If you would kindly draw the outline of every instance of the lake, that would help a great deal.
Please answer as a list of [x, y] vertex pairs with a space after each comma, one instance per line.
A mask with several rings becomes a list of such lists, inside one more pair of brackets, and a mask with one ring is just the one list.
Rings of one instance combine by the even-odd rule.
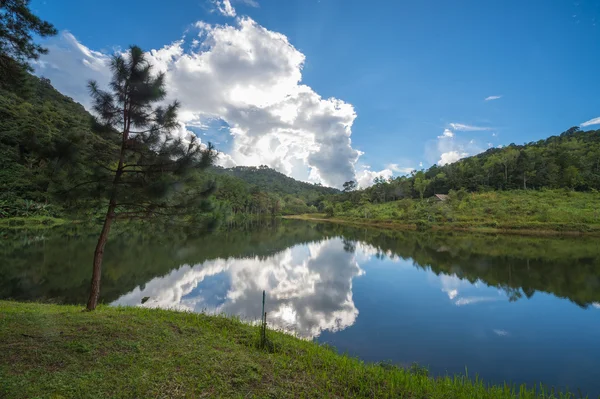
[[[598, 238], [547, 238], [419, 232], [398, 232], [290, 220], [255, 226], [244, 226], [198, 238], [184, 231], [130, 228], [117, 229], [107, 244], [100, 301], [114, 305], [159, 307], [211, 313], [227, 313], [252, 321], [260, 318], [262, 291], [267, 292], [266, 307], [270, 326], [333, 346], [339, 351], [371, 362], [383, 361], [405, 366], [417, 362], [435, 375], [459, 373], [477, 374], [489, 383], [542, 383], [598, 396], [600, 392], [600, 246]], [[42, 231], [3, 231], [0, 247], [0, 299], [48, 301], [58, 303], [86, 303], [96, 234], [78, 226]]]

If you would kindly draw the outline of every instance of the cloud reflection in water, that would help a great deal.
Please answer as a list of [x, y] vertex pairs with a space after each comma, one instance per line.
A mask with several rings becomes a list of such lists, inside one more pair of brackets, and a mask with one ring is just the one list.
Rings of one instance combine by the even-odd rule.
[[[268, 257], [216, 259], [192, 266], [186, 264], [162, 277], [152, 279], [142, 287], [138, 287], [114, 301], [113, 305], [156, 307], [200, 312], [204, 311], [236, 315], [247, 319], [256, 320], [260, 319], [262, 290], [267, 291], [267, 307], [269, 324], [293, 332], [308, 339], [317, 336], [324, 330], [336, 331], [346, 328], [354, 323], [358, 314], [352, 296], [352, 279], [364, 273], [356, 260], [369, 258], [373, 250], [362, 244], [359, 249], [338, 238], [315, 243], [295, 246]], [[144, 305], [140, 303], [145, 296], [150, 298]]]

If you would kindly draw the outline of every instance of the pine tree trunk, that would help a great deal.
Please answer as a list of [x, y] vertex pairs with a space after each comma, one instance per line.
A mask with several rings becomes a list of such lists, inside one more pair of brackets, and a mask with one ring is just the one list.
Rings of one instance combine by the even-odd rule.
[[106, 215], [101, 233], [98, 240], [94, 255], [93, 266], [93, 270], [91, 283], [90, 294], [86, 309], [92, 312], [96, 307], [98, 302], [100, 291], [101, 274], [104, 250], [113, 221], [115, 217], [115, 210], [117, 206], [117, 187], [123, 173], [126, 145], [127, 140], [129, 137], [130, 121], [127, 116], [126, 107], [124, 111], [125, 128], [122, 135], [122, 140], [119, 158], [119, 162], [115, 174], [112, 186], [112, 190]]
[[101, 233], [98, 240], [94, 254], [93, 265], [93, 271], [91, 283], [90, 294], [87, 304], [87, 311], [93, 311], [96, 307], [98, 302], [100, 291], [101, 274], [104, 251], [105, 247], [114, 217], [114, 211], [116, 207], [114, 200], [111, 200], [107, 212]]

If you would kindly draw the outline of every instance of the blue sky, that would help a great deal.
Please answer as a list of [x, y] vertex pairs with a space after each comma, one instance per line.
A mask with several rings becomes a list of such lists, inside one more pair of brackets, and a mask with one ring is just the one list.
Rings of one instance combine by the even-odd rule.
[[[61, 32], [69, 31], [75, 41], [63, 35], [48, 42], [51, 51], [56, 47], [55, 57], [35, 68], [39, 74], [50, 77], [55, 86], [85, 104], [84, 92], [77, 92], [59, 71], [69, 70], [71, 77], [94, 76], [76, 69], [85, 57], [100, 64], [105, 56], [135, 43], [146, 50], [163, 48], [185, 36], [182, 52], [206, 52], [219, 40], [229, 43], [228, 34], [238, 34], [239, 44], [267, 57], [253, 68], [219, 57], [222, 84], [211, 89], [229, 91], [229, 81], [237, 87], [247, 85], [241, 97], [254, 98], [253, 87], [261, 87], [260, 100], [238, 104], [238, 92], [225, 102], [202, 103], [189, 109], [195, 115], [185, 120], [187, 129], [216, 142], [221, 150], [231, 155], [231, 164], [266, 163], [297, 178], [337, 185], [353, 174], [364, 185], [378, 173], [387, 176], [442, 161], [448, 162], [495, 146], [539, 140], [600, 116], [600, 0], [552, 1], [481, 0], [465, 1], [390, 1], [370, 2], [350, 0], [232, 0], [228, 10], [224, 1], [113, 1], [33, 0], [32, 7], [39, 16], [52, 22]], [[288, 123], [294, 133], [283, 133], [281, 126], [263, 135], [262, 115], [267, 103], [295, 108], [307, 102], [300, 100], [287, 104], [285, 97], [302, 85], [310, 87], [310, 96], [320, 96], [324, 101], [313, 100], [302, 125]], [[280, 42], [277, 32], [285, 37], [292, 48], [267, 45], [261, 53], [253, 43]], [[339, 111], [329, 98], [338, 99], [354, 108]], [[174, 91], [179, 94], [188, 83], [175, 83], [180, 73], [173, 73]], [[267, 89], [264, 85], [284, 81], [285, 88]], [[207, 87], [196, 87], [198, 96], [207, 97]], [[197, 101], [189, 92], [181, 96], [190, 103]], [[228, 127], [238, 127], [237, 136], [230, 137]], [[351, 130], [351, 143], [344, 138], [346, 126]], [[199, 34], [201, 45], [194, 47], [192, 41]], [[314, 120], [308, 118], [322, 111], [324, 117]], [[244, 28], [242, 20], [252, 21], [253, 26]], [[74, 57], [73, 63], [63, 64], [65, 57]], [[216, 27], [231, 26], [235, 32]], [[296, 133], [301, 140], [288, 139]], [[95, 53], [86, 54], [80, 46]]]

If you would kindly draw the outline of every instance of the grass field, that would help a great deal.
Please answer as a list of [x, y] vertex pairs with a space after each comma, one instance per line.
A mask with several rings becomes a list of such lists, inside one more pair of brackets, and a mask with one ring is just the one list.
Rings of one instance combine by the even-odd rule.
[[[433, 198], [422, 200], [406, 199], [378, 204], [367, 204], [355, 207], [338, 203], [334, 212], [328, 219], [341, 222], [350, 222], [400, 228], [408, 228], [452, 230], [467, 230], [497, 232], [505, 231], [510, 232], [579, 232], [600, 234], [600, 192], [586, 193], [560, 190], [525, 191], [524, 190], [480, 193], [468, 193], [452, 196], [446, 201], [439, 201]], [[324, 214], [293, 217], [301, 219], [326, 219]]]
[[[81, 307], [0, 301], [0, 398], [181, 398], [185, 397], [278, 398], [356, 397], [361, 398], [527, 398], [555, 397], [543, 392], [505, 386], [489, 386], [462, 376], [435, 378], [428, 377], [426, 370], [417, 367], [407, 370], [387, 364], [366, 364], [356, 359], [340, 355], [331, 349], [278, 332], [268, 331], [269, 349], [259, 349], [259, 328], [230, 318], [161, 310], [101, 306], [94, 312], [83, 312]], [[574, 397], [560, 394], [556, 397]]]

